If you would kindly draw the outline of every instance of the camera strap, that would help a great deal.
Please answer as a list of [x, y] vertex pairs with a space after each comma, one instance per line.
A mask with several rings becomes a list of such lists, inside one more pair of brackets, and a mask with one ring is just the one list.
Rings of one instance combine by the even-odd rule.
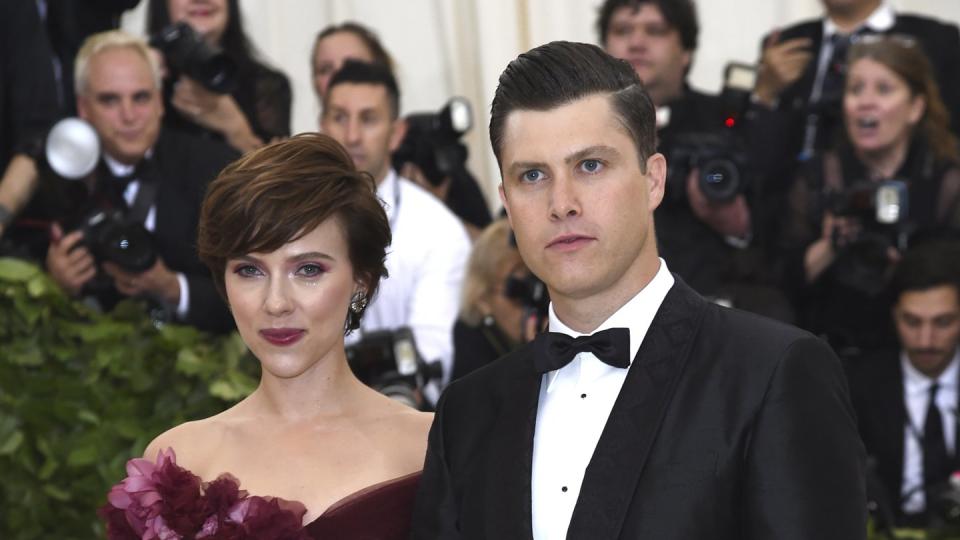
[[153, 168], [147, 159], [143, 161], [138, 175], [139, 185], [136, 195], [125, 216], [126, 223], [131, 223], [143, 224], [155, 202], [159, 183], [152, 173]]

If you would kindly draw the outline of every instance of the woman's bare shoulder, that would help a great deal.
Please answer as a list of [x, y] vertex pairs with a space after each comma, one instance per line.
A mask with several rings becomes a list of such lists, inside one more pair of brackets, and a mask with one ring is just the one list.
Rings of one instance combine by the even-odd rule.
[[224, 436], [229, 416], [226, 411], [218, 415], [200, 420], [186, 422], [170, 429], [156, 437], [147, 447], [144, 453], [144, 458], [155, 461], [159, 452], [163, 450], [173, 449], [177, 457], [177, 463], [189, 470], [193, 470], [205, 462], [206, 454], [211, 448], [215, 448]]

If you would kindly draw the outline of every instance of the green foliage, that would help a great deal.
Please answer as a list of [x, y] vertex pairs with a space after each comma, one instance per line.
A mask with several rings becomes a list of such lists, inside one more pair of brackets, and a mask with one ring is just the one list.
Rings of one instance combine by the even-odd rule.
[[256, 385], [257, 367], [238, 336], [214, 337], [189, 327], [166, 325], [157, 330], [140, 304], [124, 303], [108, 314], [101, 314], [67, 298], [39, 268], [20, 260], [0, 258], [0, 480], [0, 539], [56, 538], [61, 539], [102, 538], [105, 533], [95, 514], [111, 485], [123, 478], [126, 459], [140, 456], [153, 437], [177, 424], [215, 414], [250, 393]]

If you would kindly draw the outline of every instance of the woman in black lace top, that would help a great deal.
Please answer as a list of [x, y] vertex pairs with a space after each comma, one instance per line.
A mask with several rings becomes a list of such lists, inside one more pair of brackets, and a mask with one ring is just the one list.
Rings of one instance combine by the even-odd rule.
[[242, 152], [249, 151], [277, 138], [289, 136], [292, 99], [290, 83], [284, 74], [269, 67], [258, 60], [252, 46], [243, 29], [238, 0], [150, 0], [148, 7], [147, 30], [152, 37], [173, 22], [185, 21], [209, 43], [222, 49], [237, 65], [236, 87], [230, 94], [216, 94], [182, 74], [168, 72], [164, 87], [166, 126], [198, 133], [206, 133], [225, 141]]
[[891, 270], [901, 251], [918, 236], [942, 235], [960, 229], [960, 171], [957, 140], [948, 130], [949, 119], [925, 54], [911, 39], [897, 36], [866, 36], [851, 47], [843, 101], [844, 132], [837, 147], [810, 160], [790, 194], [791, 211], [785, 232], [787, 283], [794, 292], [806, 327], [825, 336], [842, 354], [884, 345], [883, 337], [892, 338], [888, 310], [882, 294]]

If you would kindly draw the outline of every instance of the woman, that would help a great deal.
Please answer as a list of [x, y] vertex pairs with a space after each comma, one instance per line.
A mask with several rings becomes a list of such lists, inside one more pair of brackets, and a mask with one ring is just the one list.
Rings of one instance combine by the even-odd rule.
[[289, 136], [292, 98], [289, 81], [285, 75], [268, 67], [257, 60], [253, 48], [244, 31], [238, 0], [150, 0], [148, 7], [147, 28], [149, 35], [156, 36], [172, 22], [186, 22], [210, 45], [221, 49], [237, 66], [235, 90], [228, 94], [214, 93], [188, 77], [175, 73], [168, 74], [164, 90], [165, 102], [167, 106], [166, 120], [168, 125], [189, 131], [213, 134], [241, 152], [249, 151], [275, 139]]
[[454, 327], [454, 361], [452, 381], [497, 359], [535, 336], [538, 325], [543, 319], [548, 301], [545, 287], [529, 272], [511, 238], [512, 232], [507, 219], [500, 219], [485, 228], [475, 241], [467, 266], [462, 295], [460, 315]]
[[[249, 397], [217, 416], [183, 424], [157, 437], [146, 450], [145, 458], [127, 464], [131, 476], [113, 488], [104, 511], [113, 538], [134, 538], [178, 524], [180, 534], [240, 527], [254, 538], [258, 526], [296, 527], [297, 538], [406, 538], [416, 483], [423, 463], [431, 416], [392, 401], [360, 383], [347, 366], [343, 335], [357, 327], [369, 299], [376, 293], [390, 236], [388, 221], [376, 197], [373, 179], [355, 169], [348, 154], [331, 138], [318, 134], [303, 134], [253, 152], [227, 167], [210, 186], [203, 205], [197, 248], [232, 310], [240, 335], [262, 365], [261, 384]], [[158, 493], [167, 509], [161, 520], [147, 520], [153, 499], [138, 499], [136, 493]]]
[[315, 40], [311, 57], [314, 89], [321, 103], [330, 80], [346, 59], [353, 59], [385, 66], [392, 71], [394, 67], [392, 59], [375, 34], [367, 28], [355, 22], [346, 22], [328, 26], [319, 32]]
[[960, 227], [960, 173], [957, 140], [948, 130], [949, 119], [924, 53], [909, 38], [870, 36], [861, 39], [851, 47], [843, 101], [844, 137], [837, 148], [811, 161], [791, 195], [792, 217], [789, 226], [789, 242], [794, 248], [791, 283], [801, 299], [808, 328], [826, 335], [837, 348], [854, 351], [885, 344], [878, 337], [891, 336], [888, 313], [881, 296], [892, 265], [899, 257], [899, 251], [917, 234], [939, 234]]

